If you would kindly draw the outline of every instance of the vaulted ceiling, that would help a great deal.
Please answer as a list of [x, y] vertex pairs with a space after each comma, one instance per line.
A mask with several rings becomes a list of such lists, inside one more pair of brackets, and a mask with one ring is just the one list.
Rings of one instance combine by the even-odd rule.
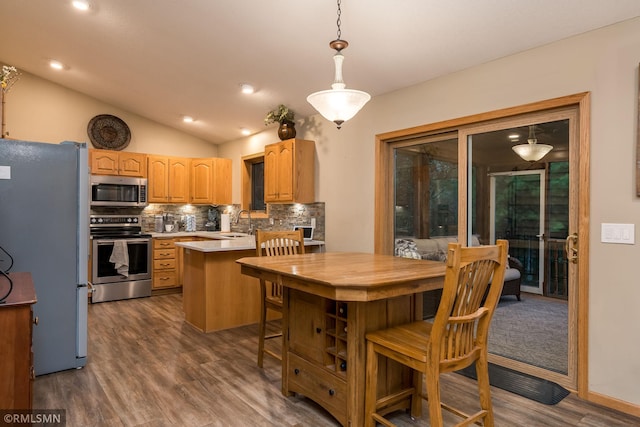
[[[328, 43], [336, 38], [337, 3], [327, 0], [89, 0], [90, 9], [83, 13], [71, 7], [71, 0], [1, 0], [0, 5], [0, 62], [91, 96], [122, 109], [178, 129], [215, 144], [240, 138], [240, 127], [262, 132], [265, 113], [282, 102], [292, 108], [299, 119], [316, 113], [305, 98], [314, 91], [329, 89], [333, 79], [333, 52]], [[418, 0], [387, 1], [373, 0], [343, 0], [341, 6], [341, 36], [351, 44], [345, 51], [344, 78], [347, 87], [379, 95], [614, 23], [640, 16], [639, 0], [534, 0], [466, 0], [452, 1]], [[61, 60], [66, 69], [57, 72], [47, 66], [50, 59]], [[242, 95], [240, 84], [249, 83], [257, 89], [253, 95]], [[195, 123], [182, 123], [183, 115], [195, 117]]]

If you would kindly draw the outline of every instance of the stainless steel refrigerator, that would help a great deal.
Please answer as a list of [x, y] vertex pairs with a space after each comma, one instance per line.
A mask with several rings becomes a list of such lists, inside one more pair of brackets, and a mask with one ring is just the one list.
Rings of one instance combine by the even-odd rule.
[[[87, 296], [88, 224], [88, 186], [89, 178], [88, 157], [86, 144], [67, 142], [51, 144], [0, 139], [0, 246], [14, 258], [11, 272], [27, 271], [32, 274], [38, 302], [33, 307], [38, 322], [33, 329], [33, 345], [35, 372], [38, 375], [85, 366], [87, 354]], [[0, 268], [5, 269], [9, 264], [8, 257], [0, 250]]]

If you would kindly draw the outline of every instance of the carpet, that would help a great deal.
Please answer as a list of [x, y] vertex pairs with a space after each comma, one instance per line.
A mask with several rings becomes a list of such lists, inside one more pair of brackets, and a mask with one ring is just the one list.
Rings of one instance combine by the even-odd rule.
[[489, 341], [489, 352], [498, 355], [539, 367], [564, 374], [568, 373], [568, 309], [566, 301], [558, 300], [531, 295], [523, 294], [521, 302], [511, 297], [505, 297], [501, 299], [495, 311], [490, 328]]

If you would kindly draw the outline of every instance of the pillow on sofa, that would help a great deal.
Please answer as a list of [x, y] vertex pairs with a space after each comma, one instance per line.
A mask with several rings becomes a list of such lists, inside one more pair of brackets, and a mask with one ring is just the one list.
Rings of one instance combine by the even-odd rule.
[[397, 239], [395, 245], [395, 256], [407, 258], [418, 259], [423, 259], [417, 249], [415, 242], [409, 239]]

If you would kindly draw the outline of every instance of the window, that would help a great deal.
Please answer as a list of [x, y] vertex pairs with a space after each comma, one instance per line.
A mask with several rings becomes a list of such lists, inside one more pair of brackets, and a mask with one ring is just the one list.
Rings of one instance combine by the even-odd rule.
[[261, 214], [266, 216], [267, 207], [264, 198], [264, 153], [259, 153], [243, 157], [242, 158], [242, 209], [246, 209], [251, 211], [252, 217], [259, 218]]

